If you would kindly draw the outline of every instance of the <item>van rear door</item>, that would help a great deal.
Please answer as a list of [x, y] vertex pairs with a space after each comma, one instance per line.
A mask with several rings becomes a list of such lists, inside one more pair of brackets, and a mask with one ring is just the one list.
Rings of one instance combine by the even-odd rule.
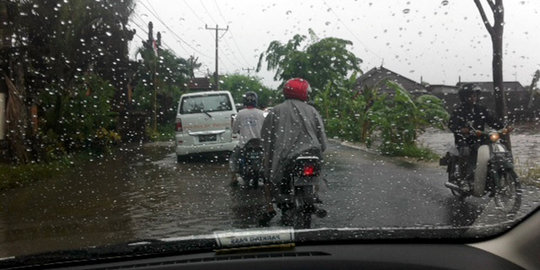
[[230, 93], [224, 92], [219, 92], [215, 93], [203, 93], [196, 95], [186, 95], [181, 98], [178, 115], [182, 122], [182, 129], [184, 134], [189, 136], [184, 137], [185, 141], [189, 140], [194, 144], [201, 144], [229, 142], [232, 140], [231, 123], [231, 118], [236, 112]]

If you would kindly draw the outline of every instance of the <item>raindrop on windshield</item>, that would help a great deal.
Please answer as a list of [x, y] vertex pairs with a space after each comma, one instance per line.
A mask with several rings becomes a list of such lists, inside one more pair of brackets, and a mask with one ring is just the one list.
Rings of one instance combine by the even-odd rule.
[[411, 10], [407, 8], [403, 10], [404, 15], [405, 14], [408, 14], [410, 11]]

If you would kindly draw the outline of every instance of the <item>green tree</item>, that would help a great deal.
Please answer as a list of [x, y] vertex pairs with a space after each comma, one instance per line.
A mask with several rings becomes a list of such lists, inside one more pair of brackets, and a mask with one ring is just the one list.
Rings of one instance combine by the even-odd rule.
[[248, 76], [237, 74], [233, 74], [224, 76], [220, 88], [225, 90], [229, 90], [233, 96], [236, 103], [243, 103], [243, 97], [242, 97], [245, 92], [252, 91], [258, 94], [258, 104], [260, 108], [267, 107], [274, 103], [275, 99], [274, 94], [276, 91], [270, 89], [262, 84], [261, 79], [256, 77]]
[[[8, 57], [14, 68], [10, 69], [11, 74], [7, 74], [13, 81], [24, 102], [24, 107], [21, 112], [28, 112], [32, 106], [39, 106], [38, 118], [48, 120], [40, 122], [39, 130], [27, 133], [25, 143], [32, 142], [25, 148], [39, 152], [43, 150], [40, 134], [54, 133], [60, 137], [70, 137], [72, 129], [65, 129], [61, 118], [67, 106], [72, 106], [71, 99], [65, 98], [76, 96], [81, 86], [81, 78], [98, 77], [101, 82], [114, 90], [114, 95], [103, 96], [111, 105], [110, 110], [119, 110], [121, 93], [127, 84], [128, 43], [133, 37], [134, 31], [127, 28], [128, 19], [133, 10], [133, 0], [119, 1], [108, 0], [98, 1], [89, 0], [73, 1], [51, 0], [26, 0], [13, 2], [14, 7], [10, 17], [10, 24], [13, 40], [13, 49]], [[60, 144], [67, 149], [71, 148], [64, 139]], [[26, 121], [30, 123], [31, 118], [27, 117]]]
[[157, 91], [157, 109], [158, 123], [163, 124], [169, 124], [174, 121], [176, 105], [180, 97], [186, 90], [190, 72], [190, 66], [186, 60], [165, 49], [159, 49], [157, 56], [151, 48], [139, 47], [138, 53], [142, 59], [139, 63], [134, 81], [136, 86], [134, 92], [134, 100], [138, 108], [147, 112], [153, 112], [154, 92], [154, 83]]
[[304, 78], [309, 81], [315, 93], [321, 92], [328, 82], [336, 85], [340, 82], [346, 79], [349, 74], [353, 72], [360, 72], [360, 67], [361, 59], [355, 56], [348, 48], [353, 43], [347, 40], [331, 37], [319, 39], [310, 28], [310, 41], [306, 36], [297, 34], [285, 44], [276, 40], [272, 41], [265, 52], [261, 53], [257, 68], [257, 72], [261, 70], [263, 59], [267, 62], [266, 70], [275, 70], [274, 79], [283, 81], [295, 77], [299, 77]]
[[392, 96], [384, 96], [384, 98], [377, 99], [373, 106], [372, 112], [369, 116], [373, 124], [374, 129], [380, 131], [382, 142], [379, 148], [383, 154], [392, 155], [410, 155], [418, 149], [416, 144], [417, 134], [429, 126], [437, 127], [442, 129], [449, 116], [444, 108], [441, 100], [431, 95], [424, 95], [415, 99], [401, 86], [394, 82], [388, 81], [387, 85], [392, 88], [395, 92]]

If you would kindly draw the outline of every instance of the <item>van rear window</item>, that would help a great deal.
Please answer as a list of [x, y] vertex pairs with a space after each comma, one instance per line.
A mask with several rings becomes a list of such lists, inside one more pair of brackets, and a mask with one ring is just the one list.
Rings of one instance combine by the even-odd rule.
[[229, 96], [226, 94], [218, 94], [214, 95], [188, 96], [182, 98], [180, 109], [180, 114], [185, 114], [206, 112], [225, 111], [232, 110], [232, 105]]

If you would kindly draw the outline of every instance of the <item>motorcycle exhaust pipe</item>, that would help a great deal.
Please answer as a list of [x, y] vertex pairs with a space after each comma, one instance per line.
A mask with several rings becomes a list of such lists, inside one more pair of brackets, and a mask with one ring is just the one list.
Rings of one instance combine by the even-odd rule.
[[443, 185], [446, 187], [450, 189], [460, 191], [461, 189], [460, 187], [455, 184], [448, 182], [447, 182]]

